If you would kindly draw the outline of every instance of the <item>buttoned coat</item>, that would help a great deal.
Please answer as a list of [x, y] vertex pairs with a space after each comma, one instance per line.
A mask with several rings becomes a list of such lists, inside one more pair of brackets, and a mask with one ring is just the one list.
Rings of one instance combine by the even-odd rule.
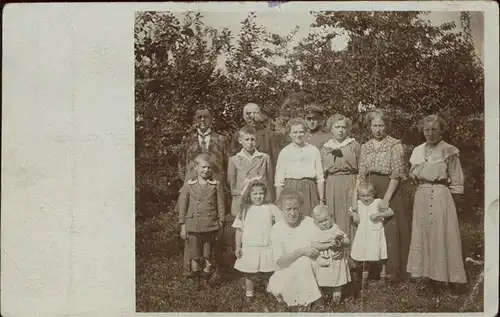
[[254, 154], [250, 159], [240, 152], [230, 158], [228, 165], [228, 181], [231, 191], [232, 198], [231, 213], [234, 217], [238, 214], [241, 208], [242, 191], [252, 179], [260, 179], [268, 184], [268, 199], [274, 202], [274, 188], [271, 162], [268, 154], [256, 150]]
[[[275, 132], [264, 126], [260, 126], [256, 128], [256, 147], [258, 151], [268, 154], [270, 158], [272, 165], [272, 170], [274, 171], [279, 153], [283, 145], [282, 137], [279, 133]], [[231, 146], [231, 154], [236, 155], [242, 148], [242, 147], [238, 140], [239, 138], [239, 131], [237, 131], [232, 135]]]
[[224, 191], [220, 182], [216, 180], [209, 180], [205, 185], [201, 185], [196, 178], [187, 181], [181, 189], [178, 202], [179, 224], [185, 224], [187, 232], [194, 232], [198, 233], [215, 231], [220, 229], [219, 222], [225, 222], [225, 214]]

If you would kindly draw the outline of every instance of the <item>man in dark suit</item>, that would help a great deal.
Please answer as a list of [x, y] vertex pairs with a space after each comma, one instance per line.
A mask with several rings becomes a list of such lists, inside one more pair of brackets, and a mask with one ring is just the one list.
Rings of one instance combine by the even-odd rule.
[[178, 163], [179, 176], [184, 182], [191, 179], [196, 176], [194, 168], [195, 164], [194, 160], [198, 154], [203, 153], [209, 154], [212, 160], [213, 166], [213, 179], [220, 181], [227, 189], [227, 165], [229, 154], [229, 144], [226, 137], [215, 132], [211, 129], [212, 125], [212, 117], [208, 109], [200, 109], [195, 112], [194, 125], [196, 130], [186, 135], [182, 140]]
[[[219, 181], [222, 185], [226, 194], [225, 197], [230, 197], [230, 194], [226, 176], [227, 172], [227, 165], [229, 154], [229, 143], [226, 137], [217, 133], [212, 130], [212, 123], [213, 119], [208, 109], [201, 108], [196, 111], [193, 124], [195, 130], [187, 133], [183, 138], [179, 152], [178, 169], [180, 179], [185, 183], [197, 177], [195, 167], [195, 158], [201, 153], [205, 153], [210, 156], [212, 165], [212, 175], [213, 179]], [[224, 243], [219, 242], [215, 247], [215, 259], [219, 268], [226, 265], [223, 258]], [[229, 210], [230, 203], [227, 198], [224, 204], [228, 206], [224, 209]], [[175, 210], [178, 212], [177, 204]]]

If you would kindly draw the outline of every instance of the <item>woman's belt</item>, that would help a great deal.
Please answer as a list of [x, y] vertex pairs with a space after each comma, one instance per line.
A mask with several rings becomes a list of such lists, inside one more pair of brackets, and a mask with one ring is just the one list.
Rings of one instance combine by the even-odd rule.
[[286, 178], [285, 181], [292, 180], [305, 180], [314, 181], [315, 183], [316, 179], [317, 178], [310, 177], [306, 177], [302, 178]]
[[419, 180], [418, 183], [418, 185], [441, 185], [448, 186], [449, 184], [447, 180], [443, 180], [429, 181]]
[[337, 171], [333, 172], [327, 171], [325, 173], [326, 176], [345, 175], [357, 175], [358, 173], [358, 171], [356, 170], [349, 170], [347, 171]]
[[387, 177], [391, 175], [389, 174], [377, 172], [371, 171], [367, 173], [367, 176], [387, 176]]

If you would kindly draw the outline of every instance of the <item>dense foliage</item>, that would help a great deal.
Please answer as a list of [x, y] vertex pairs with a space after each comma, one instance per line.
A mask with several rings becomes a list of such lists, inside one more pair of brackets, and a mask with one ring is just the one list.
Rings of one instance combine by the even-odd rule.
[[[354, 121], [353, 134], [363, 143], [368, 137], [362, 123], [363, 113], [371, 106], [383, 108], [393, 114], [392, 135], [407, 140], [408, 150], [420, 140], [420, 135], [415, 132], [415, 123], [424, 115], [434, 113], [442, 115], [448, 122], [447, 141], [459, 147], [467, 179], [466, 193], [467, 209], [481, 209], [483, 203], [484, 151], [483, 69], [474, 53], [467, 13], [463, 13], [461, 31], [457, 33], [453, 22], [434, 27], [425, 20], [425, 12], [315, 12], [309, 35], [293, 48], [290, 44], [297, 30], [286, 36], [271, 33], [256, 23], [256, 14], [251, 12], [241, 24], [240, 34], [234, 35], [228, 29], [217, 30], [205, 25], [201, 13], [186, 13], [182, 21], [170, 12], [139, 12], [136, 17], [135, 33], [136, 111], [136, 179], [138, 215], [157, 213], [161, 210], [151, 210], [147, 204], [160, 200], [167, 208], [176, 195], [180, 185], [176, 171], [178, 146], [183, 135], [192, 129], [191, 122], [195, 109], [201, 105], [209, 107], [215, 116], [214, 129], [227, 136], [242, 123], [242, 106], [251, 101], [260, 104], [274, 130], [281, 130], [288, 117], [301, 115], [305, 102], [316, 102], [331, 113], [339, 111], [351, 117]], [[333, 44], [338, 36], [348, 36], [346, 48], [338, 51]], [[216, 67], [223, 56], [225, 57], [224, 70]]]

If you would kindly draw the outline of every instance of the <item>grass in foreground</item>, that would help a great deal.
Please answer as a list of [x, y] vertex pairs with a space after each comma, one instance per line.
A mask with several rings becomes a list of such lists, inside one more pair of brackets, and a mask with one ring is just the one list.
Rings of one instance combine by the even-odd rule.
[[[254, 302], [250, 304], [245, 303], [243, 281], [237, 274], [226, 276], [221, 285], [210, 289], [202, 283], [194, 283], [191, 287], [187, 286], [181, 275], [182, 265], [182, 245], [178, 233], [175, 216], [170, 213], [164, 213], [136, 225], [136, 308], [138, 312], [275, 312], [278, 308], [275, 302], [265, 293], [257, 293]], [[384, 288], [380, 283], [372, 283], [361, 298], [334, 306], [325, 307], [319, 303], [312, 308], [312, 312], [483, 312], [483, 285], [478, 279], [484, 265], [466, 263], [466, 269], [469, 276], [468, 291], [460, 296], [452, 296], [448, 291], [434, 294], [426, 290], [421, 283], [406, 282]], [[462, 220], [460, 224], [465, 257], [482, 260], [483, 248], [483, 231], [482, 222], [476, 221]], [[295, 307], [287, 311], [298, 311]]]

